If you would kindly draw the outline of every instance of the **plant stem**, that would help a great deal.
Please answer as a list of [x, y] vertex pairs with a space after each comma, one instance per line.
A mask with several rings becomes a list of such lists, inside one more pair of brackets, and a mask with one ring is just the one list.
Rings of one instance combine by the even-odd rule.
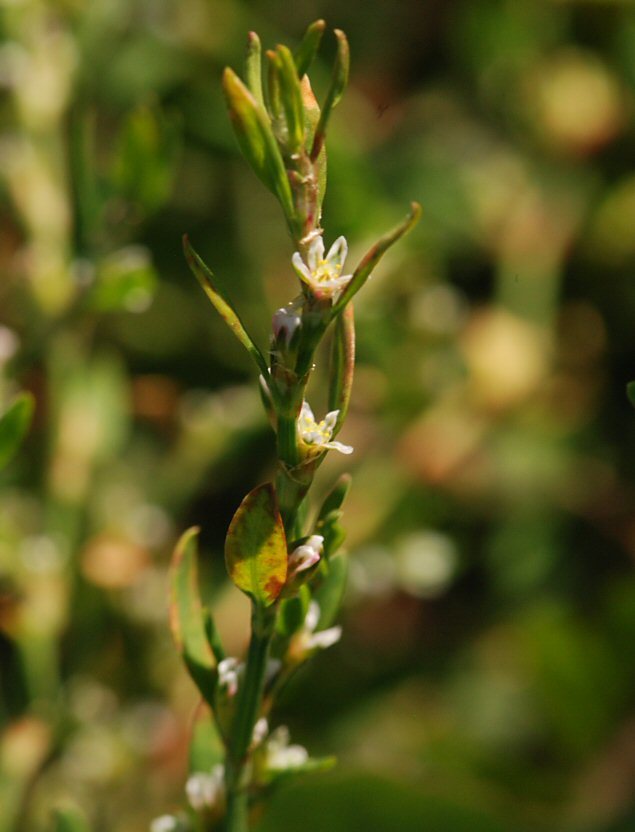
[[226, 763], [227, 814], [226, 821], [226, 832], [248, 832], [248, 797], [243, 780], [244, 769], [252, 740], [254, 727], [260, 712], [265, 681], [268, 655], [275, 622], [275, 609], [258, 607], [254, 605], [252, 617], [252, 634], [247, 658], [244, 678], [240, 689], [236, 714], [233, 722]]

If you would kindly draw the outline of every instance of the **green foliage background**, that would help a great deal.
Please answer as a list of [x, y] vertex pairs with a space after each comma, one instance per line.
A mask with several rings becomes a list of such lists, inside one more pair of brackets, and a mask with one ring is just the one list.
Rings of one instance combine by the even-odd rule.
[[[231, 650], [241, 651], [247, 632], [245, 605], [223, 576], [222, 543], [229, 520], [246, 491], [269, 477], [274, 453], [249, 364], [187, 271], [179, 243], [183, 231], [228, 284], [246, 322], [265, 346], [272, 311], [296, 293], [285, 229], [273, 201], [240, 159], [221, 98], [221, 67], [240, 68], [246, 31], [256, 29], [266, 45], [296, 43], [307, 23], [320, 16], [349, 35], [353, 57], [351, 87], [332, 120], [325, 218], [327, 241], [345, 233], [355, 258], [417, 198], [425, 209], [419, 227], [389, 255], [356, 304], [360, 359], [344, 441], [356, 446], [352, 459], [330, 459], [321, 472], [324, 489], [349, 463], [355, 480], [345, 516], [352, 569], [341, 642], [298, 676], [277, 715], [312, 752], [339, 755], [337, 770], [279, 791], [260, 832], [391, 832], [396, 829], [442, 832], [624, 832], [635, 827], [635, 630], [634, 417], [624, 387], [635, 374], [635, 7], [627, 0], [401, 0], [397, 2], [239, 2], [235, 0], [24, 0], [0, 4], [0, 317], [1, 409], [23, 388], [36, 395], [35, 425], [0, 482], [0, 831], [45, 831], [54, 806], [78, 803], [99, 832], [138, 832], [182, 800], [189, 732], [198, 703], [167, 634], [166, 566], [179, 530], [200, 523], [207, 591]], [[326, 87], [332, 38], [314, 73], [317, 90]], [[318, 413], [325, 407], [318, 365], [312, 401]]]

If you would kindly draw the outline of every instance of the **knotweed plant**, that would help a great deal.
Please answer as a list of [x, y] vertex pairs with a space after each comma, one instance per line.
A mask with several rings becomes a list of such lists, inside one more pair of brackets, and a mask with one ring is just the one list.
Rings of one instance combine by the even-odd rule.
[[[317, 652], [337, 642], [341, 629], [333, 624], [343, 592], [346, 562], [337, 552], [343, 540], [340, 509], [349, 486], [349, 476], [342, 476], [319, 509], [310, 513], [307, 498], [317, 470], [330, 450], [349, 455], [354, 449], [336, 440], [347, 413], [353, 377], [355, 336], [352, 301], [388, 248], [414, 225], [421, 209], [415, 203], [403, 223], [379, 240], [353, 269], [347, 263], [348, 244], [343, 235], [326, 242], [320, 222], [326, 182], [325, 138], [329, 121], [348, 81], [349, 49], [344, 33], [335, 29], [337, 48], [330, 85], [320, 108], [307, 75], [326, 26], [322, 20], [312, 23], [295, 53], [282, 44], [265, 54], [264, 84], [259, 36], [249, 33], [244, 81], [230, 68], [224, 69], [223, 88], [238, 144], [249, 165], [280, 203], [293, 246], [289, 264], [298, 279], [298, 294], [273, 315], [268, 355], [252, 340], [223, 286], [184, 238], [188, 263], [212, 303], [253, 360], [264, 405], [276, 435], [277, 463], [274, 481], [259, 485], [244, 498], [231, 521], [225, 543], [225, 562], [230, 579], [251, 601], [251, 635], [246, 657], [226, 656], [210, 610], [202, 606], [197, 587], [196, 547], [198, 528], [187, 531], [176, 546], [171, 575], [171, 619], [173, 634], [188, 671], [213, 714], [220, 742], [212, 765], [192, 773], [186, 784], [187, 808], [179, 815], [165, 815], [152, 822], [152, 832], [183, 830], [245, 832], [255, 812], [278, 782], [294, 774], [329, 767], [331, 759], [312, 760], [303, 746], [291, 744], [287, 728], [270, 724], [270, 714], [279, 692], [297, 668]], [[310, 402], [310, 384], [317, 348], [332, 329], [327, 414], [315, 413]]]

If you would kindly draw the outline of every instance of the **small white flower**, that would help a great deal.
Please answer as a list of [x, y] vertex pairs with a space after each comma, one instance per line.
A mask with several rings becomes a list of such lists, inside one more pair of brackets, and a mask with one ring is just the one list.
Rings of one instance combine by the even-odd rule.
[[179, 823], [177, 818], [171, 815], [163, 815], [156, 818], [150, 823], [150, 832], [176, 832], [179, 828]]
[[210, 773], [196, 772], [189, 777], [186, 783], [185, 789], [189, 803], [194, 810], [199, 812], [207, 809], [211, 809], [218, 805], [224, 797], [224, 773], [223, 766], [219, 764], [213, 767]]
[[309, 605], [303, 629], [300, 635], [303, 647], [307, 652], [318, 649], [326, 649], [339, 641], [342, 634], [342, 629], [339, 625], [315, 633], [319, 622], [320, 614], [320, 609], [318, 603], [312, 599]]
[[231, 698], [237, 694], [239, 678], [243, 670], [243, 664], [236, 658], [229, 657], [221, 661], [218, 665], [218, 683], [220, 687], [226, 689], [227, 695]]
[[283, 338], [287, 347], [289, 346], [295, 333], [301, 324], [301, 318], [302, 300], [299, 298], [280, 308], [274, 313], [272, 321], [272, 329], [275, 341], [277, 341]]
[[302, 766], [308, 761], [309, 757], [307, 750], [303, 746], [297, 745], [289, 745], [289, 732], [287, 726], [281, 726], [271, 733], [266, 749], [267, 753], [267, 769], [281, 771]]
[[255, 724], [252, 736], [252, 741], [253, 745], [260, 745], [266, 737], [269, 732], [269, 727], [267, 719], [265, 717], [261, 717]]
[[302, 281], [308, 285], [315, 296], [320, 299], [329, 298], [335, 303], [345, 287], [352, 278], [351, 274], [342, 274], [343, 267], [348, 251], [348, 246], [345, 238], [341, 235], [333, 244], [325, 258], [324, 253], [324, 244], [323, 239], [320, 235], [315, 237], [309, 245], [306, 262], [302, 258], [299, 252], [295, 252], [292, 257], [292, 263], [296, 272]]
[[323, 536], [319, 535], [312, 535], [292, 552], [288, 560], [288, 579], [291, 579], [299, 573], [308, 569], [319, 561], [321, 556], [324, 540]]
[[333, 449], [345, 454], [353, 453], [353, 448], [336, 441], [331, 440], [336, 424], [339, 410], [329, 412], [322, 421], [316, 422], [312, 409], [307, 402], [303, 401], [297, 425], [300, 438], [305, 445], [311, 446], [319, 450]]

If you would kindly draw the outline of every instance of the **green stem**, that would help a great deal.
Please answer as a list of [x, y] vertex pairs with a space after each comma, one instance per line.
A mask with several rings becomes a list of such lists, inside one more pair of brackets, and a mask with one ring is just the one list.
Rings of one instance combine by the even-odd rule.
[[252, 617], [252, 634], [247, 659], [244, 678], [240, 688], [236, 714], [233, 722], [226, 763], [227, 812], [226, 823], [226, 832], [248, 832], [248, 797], [243, 778], [244, 770], [252, 740], [254, 727], [261, 709], [269, 650], [275, 622], [275, 609], [254, 607]]

